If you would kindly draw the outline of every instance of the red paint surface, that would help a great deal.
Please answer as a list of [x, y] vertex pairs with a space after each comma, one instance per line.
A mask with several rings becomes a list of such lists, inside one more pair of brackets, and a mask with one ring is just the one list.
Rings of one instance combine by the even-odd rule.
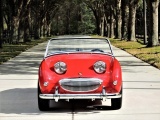
[[[84, 78], [88, 77], [89, 78], [98, 78], [102, 80], [103, 82], [101, 86], [97, 89], [93, 91], [88, 92], [85, 94], [90, 93], [100, 93], [102, 92], [102, 88], [105, 87], [106, 91], [109, 93], [115, 93], [120, 92], [121, 87], [122, 83], [122, 75], [121, 68], [119, 63], [114, 57], [101, 54], [79, 53], [75, 54], [64, 54], [51, 56], [43, 60], [40, 66], [39, 71], [39, 83], [41, 91], [41, 92], [46, 94], [49, 93], [54, 93], [56, 85], [57, 86], [59, 87], [59, 93], [66, 94], [71, 93], [71, 94], [76, 92], [72, 92], [68, 91], [62, 89], [59, 84], [59, 80], [66, 78], [80, 78], [78, 77]], [[66, 63], [67, 65], [67, 70], [65, 74], [60, 75], [55, 72], [53, 68], [54, 64], [59, 61], [61, 61]], [[107, 67], [105, 73], [101, 74], [96, 73], [93, 68], [94, 63], [98, 61], [103, 61], [105, 62]], [[45, 81], [49, 81], [49, 85], [46, 87], [42, 86]], [[118, 85], [115, 86], [111, 83], [113, 83], [113, 80], [118, 80]], [[81, 93], [77, 92], [77, 94], [83, 94]]]

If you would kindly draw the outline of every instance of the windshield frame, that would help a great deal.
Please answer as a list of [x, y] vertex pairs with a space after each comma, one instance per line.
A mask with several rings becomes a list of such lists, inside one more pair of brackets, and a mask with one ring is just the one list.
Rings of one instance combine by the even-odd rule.
[[[83, 38], [77, 37], [79, 38], [72, 37], [74, 38], [70, 37], [66, 37], [68, 38], [52, 38], [49, 40], [48, 41], [46, 48], [45, 55], [44, 53], [44, 58], [54, 55], [65, 54], [78, 53], [82, 53], [80, 54], [84, 53], [88, 53], [93, 54], [93, 53], [98, 54], [102, 54], [109, 55], [114, 57], [112, 46], [109, 39], [105, 38]], [[108, 44], [110, 51], [110, 53], [104, 52], [99, 52], [85, 51], [72, 51], [74, 52], [70, 51], [59, 51], [58, 53], [58, 51], [48, 55], [48, 52], [51, 41], [56, 40], [70, 40], [74, 39], [72, 40], [77, 39], [88, 39], [91, 40], [91, 39], [95, 40], [93, 39], [98, 40], [96, 39], [101, 40], [106, 40], [104, 41]]]

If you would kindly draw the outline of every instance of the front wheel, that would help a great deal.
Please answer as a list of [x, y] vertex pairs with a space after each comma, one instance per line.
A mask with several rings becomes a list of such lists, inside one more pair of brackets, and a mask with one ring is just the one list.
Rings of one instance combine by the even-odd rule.
[[41, 99], [39, 96], [41, 93], [41, 91], [39, 86], [38, 84], [38, 107], [40, 111], [45, 111], [49, 110], [49, 100], [47, 99], [48, 100], [44, 99]]
[[[111, 99], [111, 104], [113, 109], [116, 110], [120, 109], [122, 107], [122, 95], [121, 97], [121, 98], [117, 98]], [[122, 94], [122, 89], [120, 93], [121, 93], [121, 96]]]

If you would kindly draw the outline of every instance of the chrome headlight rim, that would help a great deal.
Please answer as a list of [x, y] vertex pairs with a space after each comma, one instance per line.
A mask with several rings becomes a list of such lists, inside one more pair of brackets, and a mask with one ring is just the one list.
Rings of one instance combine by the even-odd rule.
[[58, 74], [62, 74], [66, 73], [67, 69], [67, 66], [65, 62], [59, 61], [55, 63], [54, 66], [54, 71]]
[[106, 69], [106, 63], [103, 61], [99, 61], [95, 62], [95, 64], [93, 66], [95, 72], [99, 74], [101, 74], [105, 73]]

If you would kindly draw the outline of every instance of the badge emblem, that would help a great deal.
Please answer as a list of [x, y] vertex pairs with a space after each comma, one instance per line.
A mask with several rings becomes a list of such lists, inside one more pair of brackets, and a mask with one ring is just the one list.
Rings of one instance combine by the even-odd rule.
[[78, 73], [79, 77], [82, 77], [82, 73]]

